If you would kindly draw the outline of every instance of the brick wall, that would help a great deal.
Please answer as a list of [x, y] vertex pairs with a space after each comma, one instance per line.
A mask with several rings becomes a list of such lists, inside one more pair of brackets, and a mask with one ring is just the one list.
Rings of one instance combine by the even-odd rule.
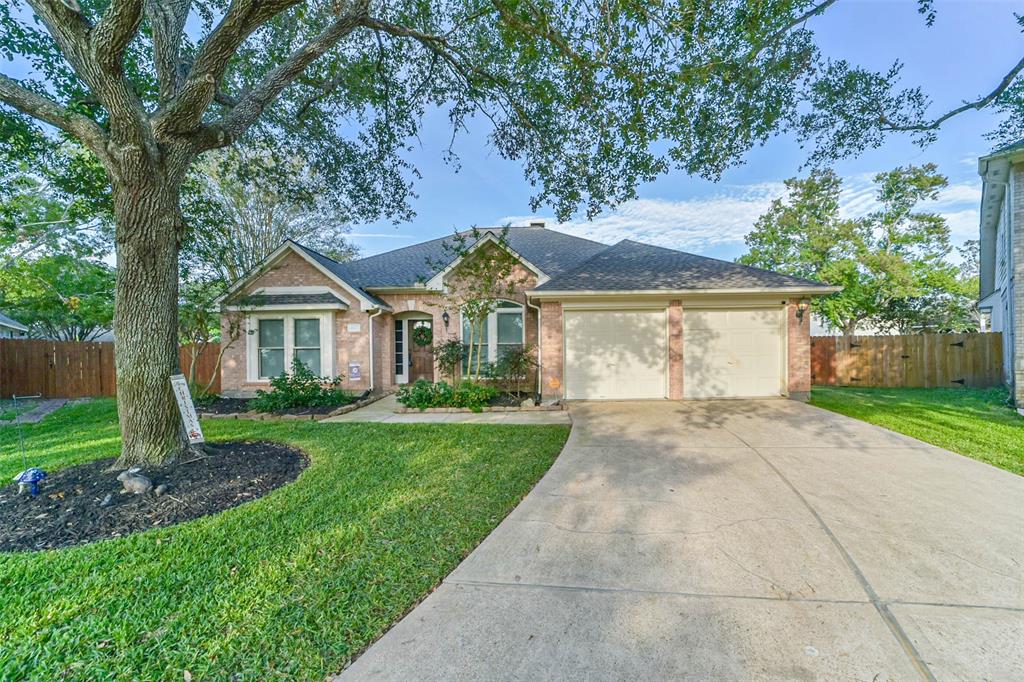
[[[368, 314], [360, 310], [360, 303], [350, 292], [339, 286], [298, 254], [289, 253], [276, 264], [246, 286], [243, 290], [244, 295], [265, 287], [316, 286], [327, 287], [351, 306], [348, 311], [334, 311], [332, 315], [334, 334], [334, 372], [344, 378], [343, 385], [347, 390], [360, 392], [370, 387]], [[223, 358], [221, 372], [221, 391], [227, 395], [252, 395], [257, 389], [267, 389], [267, 382], [248, 382], [247, 377], [247, 324], [241, 336], [228, 345]], [[354, 381], [348, 379], [348, 363], [359, 363], [361, 367], [361, 379]], [[222, 338], [228, 338], [229, 317], [225, 313], [221, 321]], [[358, 325], [358, 330], [349, 331], [349, 325]]]
[[811, 387], [810, 354], [810, 330], [811, 322], [809, 309], [805, 314], [802, 321], [797, 318], [797, 299], [792, 299], [789, 303], [785, 311], [787, 319], [787, 336], [788, 390], [791, 398], [807, 400]]
[[542, 302], [541, 307], [541, 335], [542, 357], [541, 393], [543, 399], [554, 399], [563, 397], [563, 332], [562, 307], [560, 302]]

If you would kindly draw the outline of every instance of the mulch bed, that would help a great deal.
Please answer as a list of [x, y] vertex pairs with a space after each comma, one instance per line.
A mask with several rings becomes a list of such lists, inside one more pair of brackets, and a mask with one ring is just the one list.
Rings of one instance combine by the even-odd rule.
[[[258, 498], [295, 479], [308, 463], [307, 457], [298, 449], [267, 442], [208, 444], [209, 456], [192, 461], [187, 456], [181, 464], [148, 468], [141, 472], [153, 482], [154, 489], [163, 483], [168, 486], [167, 492], [158, 497], [153, 491], [140, 495], [125, 493], [116, 477], [119, 471], [109, 471], [115, 459], [104, 459], [54, 472], [40, 483], [38, 497], [19, 494], [17, 483], [0, 488], [0, 551], [21, 551], [59, 548], [128, 535], [155, 527], [166, 527], [225, 510]], [[107, 507], [100, 504], [109, 495]]]
[[[197, 408], [197, 412], [201, 414], [242, 414], [252, 410], [251, 403], [253, 399], [227, 398], [219, 398], [206, 406]], [[327, 415], [339, 409], [342, 405], [307, 407], [298, 407], [275, 411], [269, 414], [280, 415]], [[353, 402], [359, 399], [365, 398], [368, 391], [358, 396], [353, 396]]]
[[534, 399], [534, 394], [525, 392], [516, 394], [515, 392], [508, 393], [502, 392], [488, 402], [489, 406], [517, 407], [526, 399]]
[[225, 398], [221, 397], [204, 406], [195, 406], [198, 413], [222, 414], [228, 414], [243, 413], [250, 410], [251, 399]]

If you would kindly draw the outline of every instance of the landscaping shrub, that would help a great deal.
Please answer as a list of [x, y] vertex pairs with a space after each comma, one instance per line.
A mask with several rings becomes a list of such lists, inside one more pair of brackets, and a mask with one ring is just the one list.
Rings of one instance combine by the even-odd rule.
[[219, 394], [212, 392], [205, 392], [197, 385], [192, 385], [191, 387], [192, 399], [195, 407], [208, 407], [219, 399]]
[[273, 412], [292, 408], [341, 406], [353, 402], [355, 397], [340, 389], [341, 377], [335, 377], [327, 382], [328, 386], [323, 386], [324, 380], [316, 375], [295, 357], [292, 362], [292, 371], [290, 375], [284, 373], [270, 380], [271, 392], [257, 391], [257, 395], [250, 405], [252, 409], [262, 412]]
[[432, 351], [442, 374], [454, 381], [456, 374], [462, 363], [465, 356], [465, 348], [460, 340], [456, 339], [449, 339], [449, 340], [435, 346]]
[[536, 348], [530, 344], [519, 347], [511, 347], [505, 350], [490, 370], [490, 376], [504, 392], [517, 396], [521, 396], [523, 384], [528, 381], [538, 365], [536, 358]]
[[433, 407], [449, 407], [466, 408], [478, 412], [490, 402], [499, 393], [494, 387], [475, 384], [469, 381], [463, 381], [455, 386], [442, 381], [435, 384], [422, 379], [412, 384], [400, 387], [396, 396], [399, 403], [409, 408], [422, 410]]

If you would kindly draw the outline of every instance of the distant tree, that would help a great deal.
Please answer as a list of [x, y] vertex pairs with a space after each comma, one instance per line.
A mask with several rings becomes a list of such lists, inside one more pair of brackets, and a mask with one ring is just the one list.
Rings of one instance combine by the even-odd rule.
[[923, 274], [920, 295], [891, 299], [871, 321], [879, 330], [905, 334], [929, 331], [934, 332], [957, 332], [976, 331], [979, 326], [977, 303], [979, 292], [979, 241], [971, 239], [957, 249], [961, 256], [961, 265], [931, 269]]
[[[182, 368], [194, 396], [200, 398], [209, 395], [220, 369], [224, 355], [230, 344], [239, 339], [244, 331], [244, 313], [239, 311], [229, 312], [223, 315], [214, 301], [223, 291], [223, 283], [219, 280], [192, 280], [182, 284], [179, 305], [179, 343], [187, 349], [188, 365]], [[198, 360], [215, 344], [219, 344], [216, 362], [209, 378], [204, 382], [200, 382], [197, 374]]]
[[83, 259], [79, 255], [63, 253], [30, 259], [18, 259], [0, 270], [0, 306], [28, 326], [32, 337], [71, 341], [89, 341], [109, 330], [113, 321], [115, 277], [114, 270], [102, 263]]
[[218, 277], [230, 282], [237, 280], [255, 267], [286, 239], [293, 239], [338, 261], [351, 260], [359, 251], [346, 237], [350, 230], [344, 196], [338, 192], [299, 155], [282, 161], [269, 154], [241, 147], [236, 147], [219, 153], [199, 163], [187, 187], [188, 191], [183, 201], [187, 219], [195, 226], [183, 248], [182, 258], [185, 268], [206, 278]]
[[738, 262], [844, 287], [841, 292], [814, 300], [813, 309], [826, 323], [848, 335], [855, 334], [858, 325], [868, 321], [884, 328], [903, 330], [942, 327], [964, 327], [964, 292], [959, 269], [947, 259], [951, 249], [948, 227], [942, 215], [920, 210], [920, 203], [935, 199], [948, 182], [932, 164], [904, 167], [876, 175], [878, 209], [857, 219], [840, 217], [841, 179], [832, 171], [815, 171], [807, 178], [786, 180], [787, 197], [775, 200], [745, 239], [750, 250]]
[[113, 226], [109, 194], [102, 168], [88, 152], [73, 144], [55, 145], [38, 159], [42, 164], [21, 163], [10, 165], [0, 178], [0, 266], [8, 265], [19, 259], [72, 251], [82, 256], [97, 257], [110, 252], [113, 247]]

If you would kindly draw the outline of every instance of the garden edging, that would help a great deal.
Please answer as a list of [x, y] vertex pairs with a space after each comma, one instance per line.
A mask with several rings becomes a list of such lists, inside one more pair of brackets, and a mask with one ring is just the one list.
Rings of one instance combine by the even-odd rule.
[[258, 421], [318, 421], [348, 413], [373, 403], [385, 397], [391, 393], [381, 393], [372, 395], [324, 414], [281, 414], [254, 412], [230, 413], [226, 414], [208, 413], [199, 413], [200, 417], [206, 419], [240, 419]]
[[537, 412], [560, 411], [564, 409], [560, 402], [559, 404], [524, 407], [520, 406], [493, 406], [485, 407], [475, 410], [468, 408], [447, 407], [417, 408], [400, 407], [393, 410], [396, 414], [419, 413], [472, 413], [505, 412]]

